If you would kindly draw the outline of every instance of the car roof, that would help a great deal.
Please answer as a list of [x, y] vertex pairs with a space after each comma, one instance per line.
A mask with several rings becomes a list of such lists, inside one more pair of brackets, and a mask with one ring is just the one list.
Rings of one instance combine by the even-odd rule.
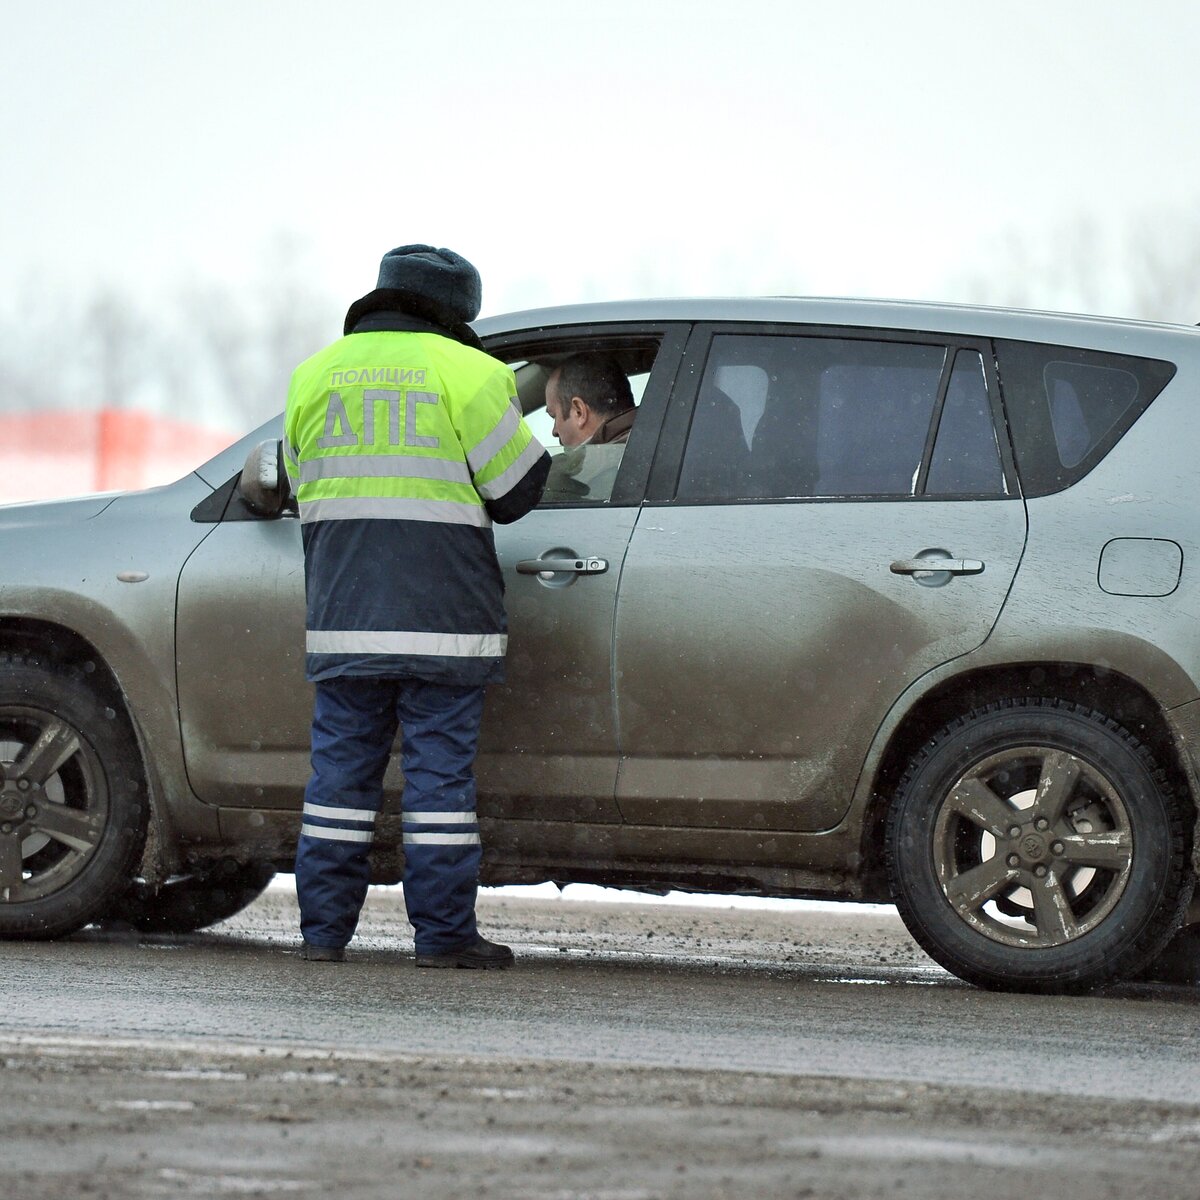
[[489, 316], [474, 323], [475, 330], [484, 337], [526, 330], [628, 322], [765, 322], [903, 330], [1019, 340], [1097, 348], [1153, 357], [1196, 350], [1200, 328], [1116, 318], [959, 304], [895, 300], [804, 297], [701, 297], [627, 300], [542, 308]]

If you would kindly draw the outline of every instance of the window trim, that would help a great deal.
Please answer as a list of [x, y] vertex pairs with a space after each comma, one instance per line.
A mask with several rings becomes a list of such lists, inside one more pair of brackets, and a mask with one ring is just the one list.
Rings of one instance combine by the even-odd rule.
[[[1020, 492], [1011, 438], [1004, 410], [999, 398], [999, 391], [991, 345], [989, 341], [977, 347], [961, 343], [947, 346], [951, 350], [942, 382], [943, 386], [936, 402], [918, 481], [919, 489], [915, 499], [944, 500], [979, 499], [1010, 499], [1020, 496]], [[977, 353], [982, 364], [989, 409], [1001, 463], [1003, 491], [992, 493], [949, 493], [927, 494], [926, 487], [952, 377], [960, 355]]]
[[913, 492], [914, 496], [918, 497], [926, 495], [926, 486], [932, 463], [932, 457], [939, 433], [950, 384], [959, 354], [963, 352], [961, 347], [947, 346], [943, 362], [943, 367], [930, 418]]
[[692, 327], [690, 322], [629, 322], [568, 325], [507, 333], [485, 339], [485, 348], [489, 354], [506, 361], [516, 356], [529, 359], [546, 352], [561, 353], [573, 347], [601, 349], [595, 343], [659, 338], [659, 349], [650, 372], [611, 495], [607, 501], [563, 501], [539, 506], [540, 511], [557, 511], [571, 509], [606, 509], [638, 506], [643, 502], [655, 449]]
[[[981, 502], [1020, 499], [1010, 434], [1001, 400], [992, 344], [988, 338], [914, 330], [867, 327], [748, 322], [707, 322], [694, 325], [676, 374], [676, 388], [664, 419], [646, 493], [646, 504], [658, 506], [752, 505], [757, 504], [913, 502], [934, 503], [968, 500]], [[914, 495], [879, 494], [814, 497], [703, 499], [678, 499], [677, 494], [691, 423], [715, 337], [727, 335], [778, 336], [896, 343], [935, 346], [947, 351], [926, 439], [918, 481], [919, 489], [924, 487], [954, 363], [960, 350], [978, 353], [981, 359], [1006, 492], [982, 495], [977, 493], [925, 495], [922, 490]]]

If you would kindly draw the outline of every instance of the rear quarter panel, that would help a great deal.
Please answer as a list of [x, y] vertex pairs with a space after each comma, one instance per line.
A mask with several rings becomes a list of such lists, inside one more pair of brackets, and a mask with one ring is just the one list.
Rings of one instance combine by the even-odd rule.
[[[1141, 683], [1166, 710], [1200, 697], [1200, 496], [1197, 464], [1200, 460], [1200, 335], [1170, 345], [1111, 346], [1115, 350], [1171, 359], [1178, 366], [1175, 377], [1102, 462], [1078, 483], [1061, 492], [1028, 500], [1029, 528], [1025, 555], [1001, 617], [972, 667], [986, 661], [1011, 662], [1040, 658], [1069, 659], [1120, 672]], [[1100, 559], [1113, 539], [1138, 539], [1178, 545], [1182, 562], [1177, 586], [1166, 595], [1117, 595], [1100, 587]]]

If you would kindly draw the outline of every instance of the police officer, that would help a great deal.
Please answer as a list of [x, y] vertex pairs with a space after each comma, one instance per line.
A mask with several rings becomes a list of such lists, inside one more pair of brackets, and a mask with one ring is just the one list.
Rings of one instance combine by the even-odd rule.
[[306, 576], [306, 673], [315, 686], [310, 776], [295, 864], [305, 959], [339, 963], [357, 923], [369, 879], [368, 855], [392, 742], [402, 729], [404, 892], [419, 967], [491, 968], [511, 966], [513, 952], [478, 935], [474, 910], [481, 851], [473, 772], [486, 683], [501, 681], [506, 640], [502, 581], [490, 526], [517, 520], [538, 503], [549, 471], [549, 457], [522, 419], [511, 369], [487, 355], [467, 323], [479, 314], [482, 284], [474, 266], [448, 249], [408, 244], [383, 255], [376, 289], [350, 306], [342, 338], [298, 366], [292, 377], [285, 419], [284, 457], [300, 509]]

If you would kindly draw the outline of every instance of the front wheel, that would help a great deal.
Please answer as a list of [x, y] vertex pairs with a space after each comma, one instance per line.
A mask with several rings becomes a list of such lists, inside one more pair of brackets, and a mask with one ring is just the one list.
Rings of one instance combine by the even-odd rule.
[[930, 740], [902, 780], [888, 820], [886, 855], [893, 897], [912, 935], [932, 957], [961, 978], [990, 988], [1039, 992], [1083, 992], [1134, 974], [1159, 953], [1183, 917], [1193, 883], [1187, 864], [1189, 841], [1181, 804], [1146, 747], [1122, 727], [1098, 713], [1056, 700], [1018, 700], [981, 708], [948, 724]]
[[50, 938], [72, 932], [93, 919], [129, 882], [144, 843], [149, 807], [137, 745], [131, 729], [116, 708], [79, 671], [32, 657], [0, 654], [0, 938]]

